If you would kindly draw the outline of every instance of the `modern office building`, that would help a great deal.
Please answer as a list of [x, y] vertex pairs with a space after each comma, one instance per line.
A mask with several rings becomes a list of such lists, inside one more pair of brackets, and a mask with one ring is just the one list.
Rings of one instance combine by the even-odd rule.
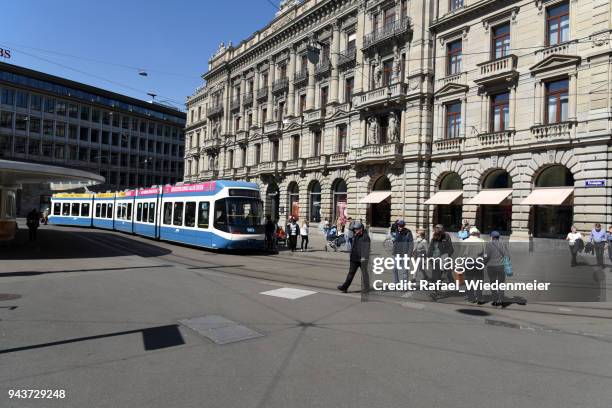
[[[309, 0], [283, 2], [274, 20], [238, 45], [222, 44], [209, 61], [203, 84], [187, 101], [185, 179], [191, 181], [219, 178], [247, 179], [259, 183], [265, 199], [265, 211], [282, 220], [292, 215], [315, 222], [327, 217], [332, 222], [345, 215], [365, 220], [374, 232], [388, 227], [391, 219], [404, 218], [413, 229], [439, 223], [455, 231], [464, 219], [488, 232], [495, 229], [516, 238], [563, 236], [573, 222], [584, 231], [595, 221], [612, 224], [611, 71], [610, 11], [603, 1], [544, 1]], [[313, 57], [313, 45], [318, 51], [318, 59]]]
[[[185, 113], [163, 105], [154, 104], [40, 72], [0, 62], [0, 158], [14, 160], [56, 165], [89, 171], [104, 176], [107, 183], [91, 188], [99, 190], [114, 189], [176, 182], [182, 180], [183, 170]], [[27, 185], [19, 193], [17, 207], [21, 214], [32, 208], [44, 208], [51, 192], [47, 186]]]

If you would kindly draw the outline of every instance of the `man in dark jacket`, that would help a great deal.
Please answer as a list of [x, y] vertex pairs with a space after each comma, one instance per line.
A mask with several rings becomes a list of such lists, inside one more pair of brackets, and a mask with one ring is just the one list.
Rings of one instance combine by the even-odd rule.
[[39, 228], [40, 220], [40, 214], [36, 209], [32, 209], [28, 214], [26, 223], [29, 230], [29, 241], [35, 241], [37, 234], [37, 229]]
[[358, 269], [361, 269], [362, 277], [362, 294], [367, 294], [369, 289], [369, 277], [367, 267], [369, 259], [370, 249], [370, 239], [367, 233], [365, 233], [363, 224], [360, 222], [354, 222], [354, 232], [353, 243], [350, 255], [350, 265], [348, 274], [345, 282], [337, 287], [341, 292], [346, 293]]
[[[428, 258], [440, 258], [442, 261], [447, 258], [452, 256], [454, 252], [452, 241], [450, 235], [444, 231], [444, 228], [440, 223], [434, 227], [434, 231], [430, 243], [427, 255]], [[446, 273], [449, 282], [453, 282], [454, 280], [451, 269], [445, 269], [440, 267], [437, 263], [432, 272], [432, 280], [435, 282], [439, 281], [444, 271]]]
[[[396, 232], [393, 244], [393, 254], [394, 258], [399, 254], [401, 258], [405, 255], [411, 256], [413, 249], [413, 236], [410, 229], [406, 228], [404, 220], [399, 220], [396, 224]], [[393, 271], [394, 282], [398, 283], [400, 279], [399, 274], [399, 268], [395, 264]], [[407, 281], [409, 280], [408, 271], [404, 269], [403, 274], [403, 279]]]
[[274, 236], [276, 229], [276, 224], [271, 220], [271, 216], [267, 214], [266, 218], [265, 231], [266, 249], [271, 250], [273, 250], [274, 242]]
[[297, 245], [297, 239], [300, 234], [300, 229], [294, 217], [291, 217], [290, 222], [287, 224], [286, 231], [288, 237], [289, 243], [290, 248], [292, 252], [295, 252]]

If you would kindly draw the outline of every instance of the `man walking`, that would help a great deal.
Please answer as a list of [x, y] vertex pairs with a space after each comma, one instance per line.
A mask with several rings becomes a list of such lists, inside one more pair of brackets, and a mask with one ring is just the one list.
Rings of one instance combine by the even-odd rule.
[[607, 238], [607, 234], [601, 227], [601, 223], [596, 223], [593, 228], [591, 232], [591, 236], [590, 241], [593, 245], [597, 261], [597, 266], [604, 266], [604, 251], [606, 243]]
[[286, 231], [289, 241], [289, 245], [292, 252], [296, 252], [295, 251], [297, 247], [297, 239], [300, 234], [300, 228], [296, 221], [295, 217], [290, 217], [290, 221], [287, 225]]
[[40, 213], [35, 209], [33, 209], [28, 213], [26, 221], [29, 232], [29, 241], [35, 241], [37, 237], [37, 230], [40, 224]]
[[271, 251], [274, 247], [274, 235], [276, 231], [276, 224], [271, 220], [271, 216], [266, 214], [265, 235], [266, 245], [266, 249]]
[[367, 294], [369, 290], [369, 277], [367, 268], [370, 251], [370, 239], [368, 235], [364, 230], [364, 225], [360, 222], [354, 222], [354, 231], [353, 244], [350, 255], [350, 265], [348, 274], [344, 283], [338, 286], [337, 289], [344, 293], [346, 293], [358, 269], [361, 269], [362, 277], [362, 294]]
[[[399, 256], [403, 259], [404, 255], [411, 255], [413, 248], [413, 236], [411, 230], [405, 227], [405, 221], [400, 219], [397, 223], [395, 239], [393, 243], [393, 257]], [[396, 262], [393, 269], [393, 277], [395, 283], [399, 283], [400, 279], [399, 274], [399, 268]], [[409, 279], [407, 270], [403, 270], [403, 280], [408, 281]]]

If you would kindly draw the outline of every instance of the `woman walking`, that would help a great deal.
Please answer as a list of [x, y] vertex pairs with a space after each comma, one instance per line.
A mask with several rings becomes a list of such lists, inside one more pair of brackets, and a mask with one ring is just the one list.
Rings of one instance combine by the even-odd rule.
[[572, 225], [571, 229], [566, 238], [568, 242], [571, 255], [571, 266], [573, 267], [577, 265], [577, 254], [581, 251], [584, 246], [584, 240], [582, 234], [578, 232], [576, 227]]
[[[413, 254], [413, 257], [416, 259], [422, 258], [424, 263], [427, 254], [428, 248], [428, 242], [425, 234], [425, 230], [419, 229], [416, 236]], [[425, 271], [425, 265], [422, 263], [420, 263], [418, 268], [415, 272], [413, 278], [413, 282], [416, 282], [419, 278], [419, 274], [421, 275], [421, 279], [430, 280]]]

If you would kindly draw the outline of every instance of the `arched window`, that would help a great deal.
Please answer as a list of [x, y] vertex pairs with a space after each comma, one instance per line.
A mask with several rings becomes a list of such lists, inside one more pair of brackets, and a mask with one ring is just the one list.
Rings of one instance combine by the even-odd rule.
[[[459, 198], [455, 202], [448, 204], [437, 204], [434, 211], [435, 224], [442, 224], [446, 230], [452, 232], [457, 231], [461, 228], [462, 222], [462, 203]], [[440, 181], [438, 188], [439, 191], [450, 190], [463, 190], [463, 183], [461, 177], [455, 172], [451, 172], [444, 176]]]
[[574, 178], [572, 174], [566, 166], [560, 165], [554, 165], [544, 169], [539, 175], [536, 179], [535, 183], [535, 187], [551, 187], [574, 186]]
[[299, 219], [299, 185], [295, 182], [291, 182], [288, 187], [288, 210], [290, 215], [296, 219]]
[[512, 181], [511, 177], [508, 172], [502, 169], [496, 169], [489, 173], [485, 178], [483, 182], [482, 189], [504, 189], [512, 187]]
[[[390, 193], [388, 197], [378, 203], [371, 204], [370, 221], [370, 226], [377, 227], [388, 228], [391, 223], [391, 197]], [[373, 183], [372, 192], [391, 192], [391, 181], [385, 176], [381, 176]]]
[[321, 184], [317, 181], [313, 181], [310, 186], [309, 197], [310, 208], [309, 211], [309, 217], [311, 222], [321, 222]]
[[334, 223], [338, 222], [339, 219], [341, 223], [346, 218], [347, 198], [347, 186], [346, 182], [342, 179], [337, 179], [333, 184], [333, 195], [332, 199], [333, 201], [333, 216], [331, 222]]

